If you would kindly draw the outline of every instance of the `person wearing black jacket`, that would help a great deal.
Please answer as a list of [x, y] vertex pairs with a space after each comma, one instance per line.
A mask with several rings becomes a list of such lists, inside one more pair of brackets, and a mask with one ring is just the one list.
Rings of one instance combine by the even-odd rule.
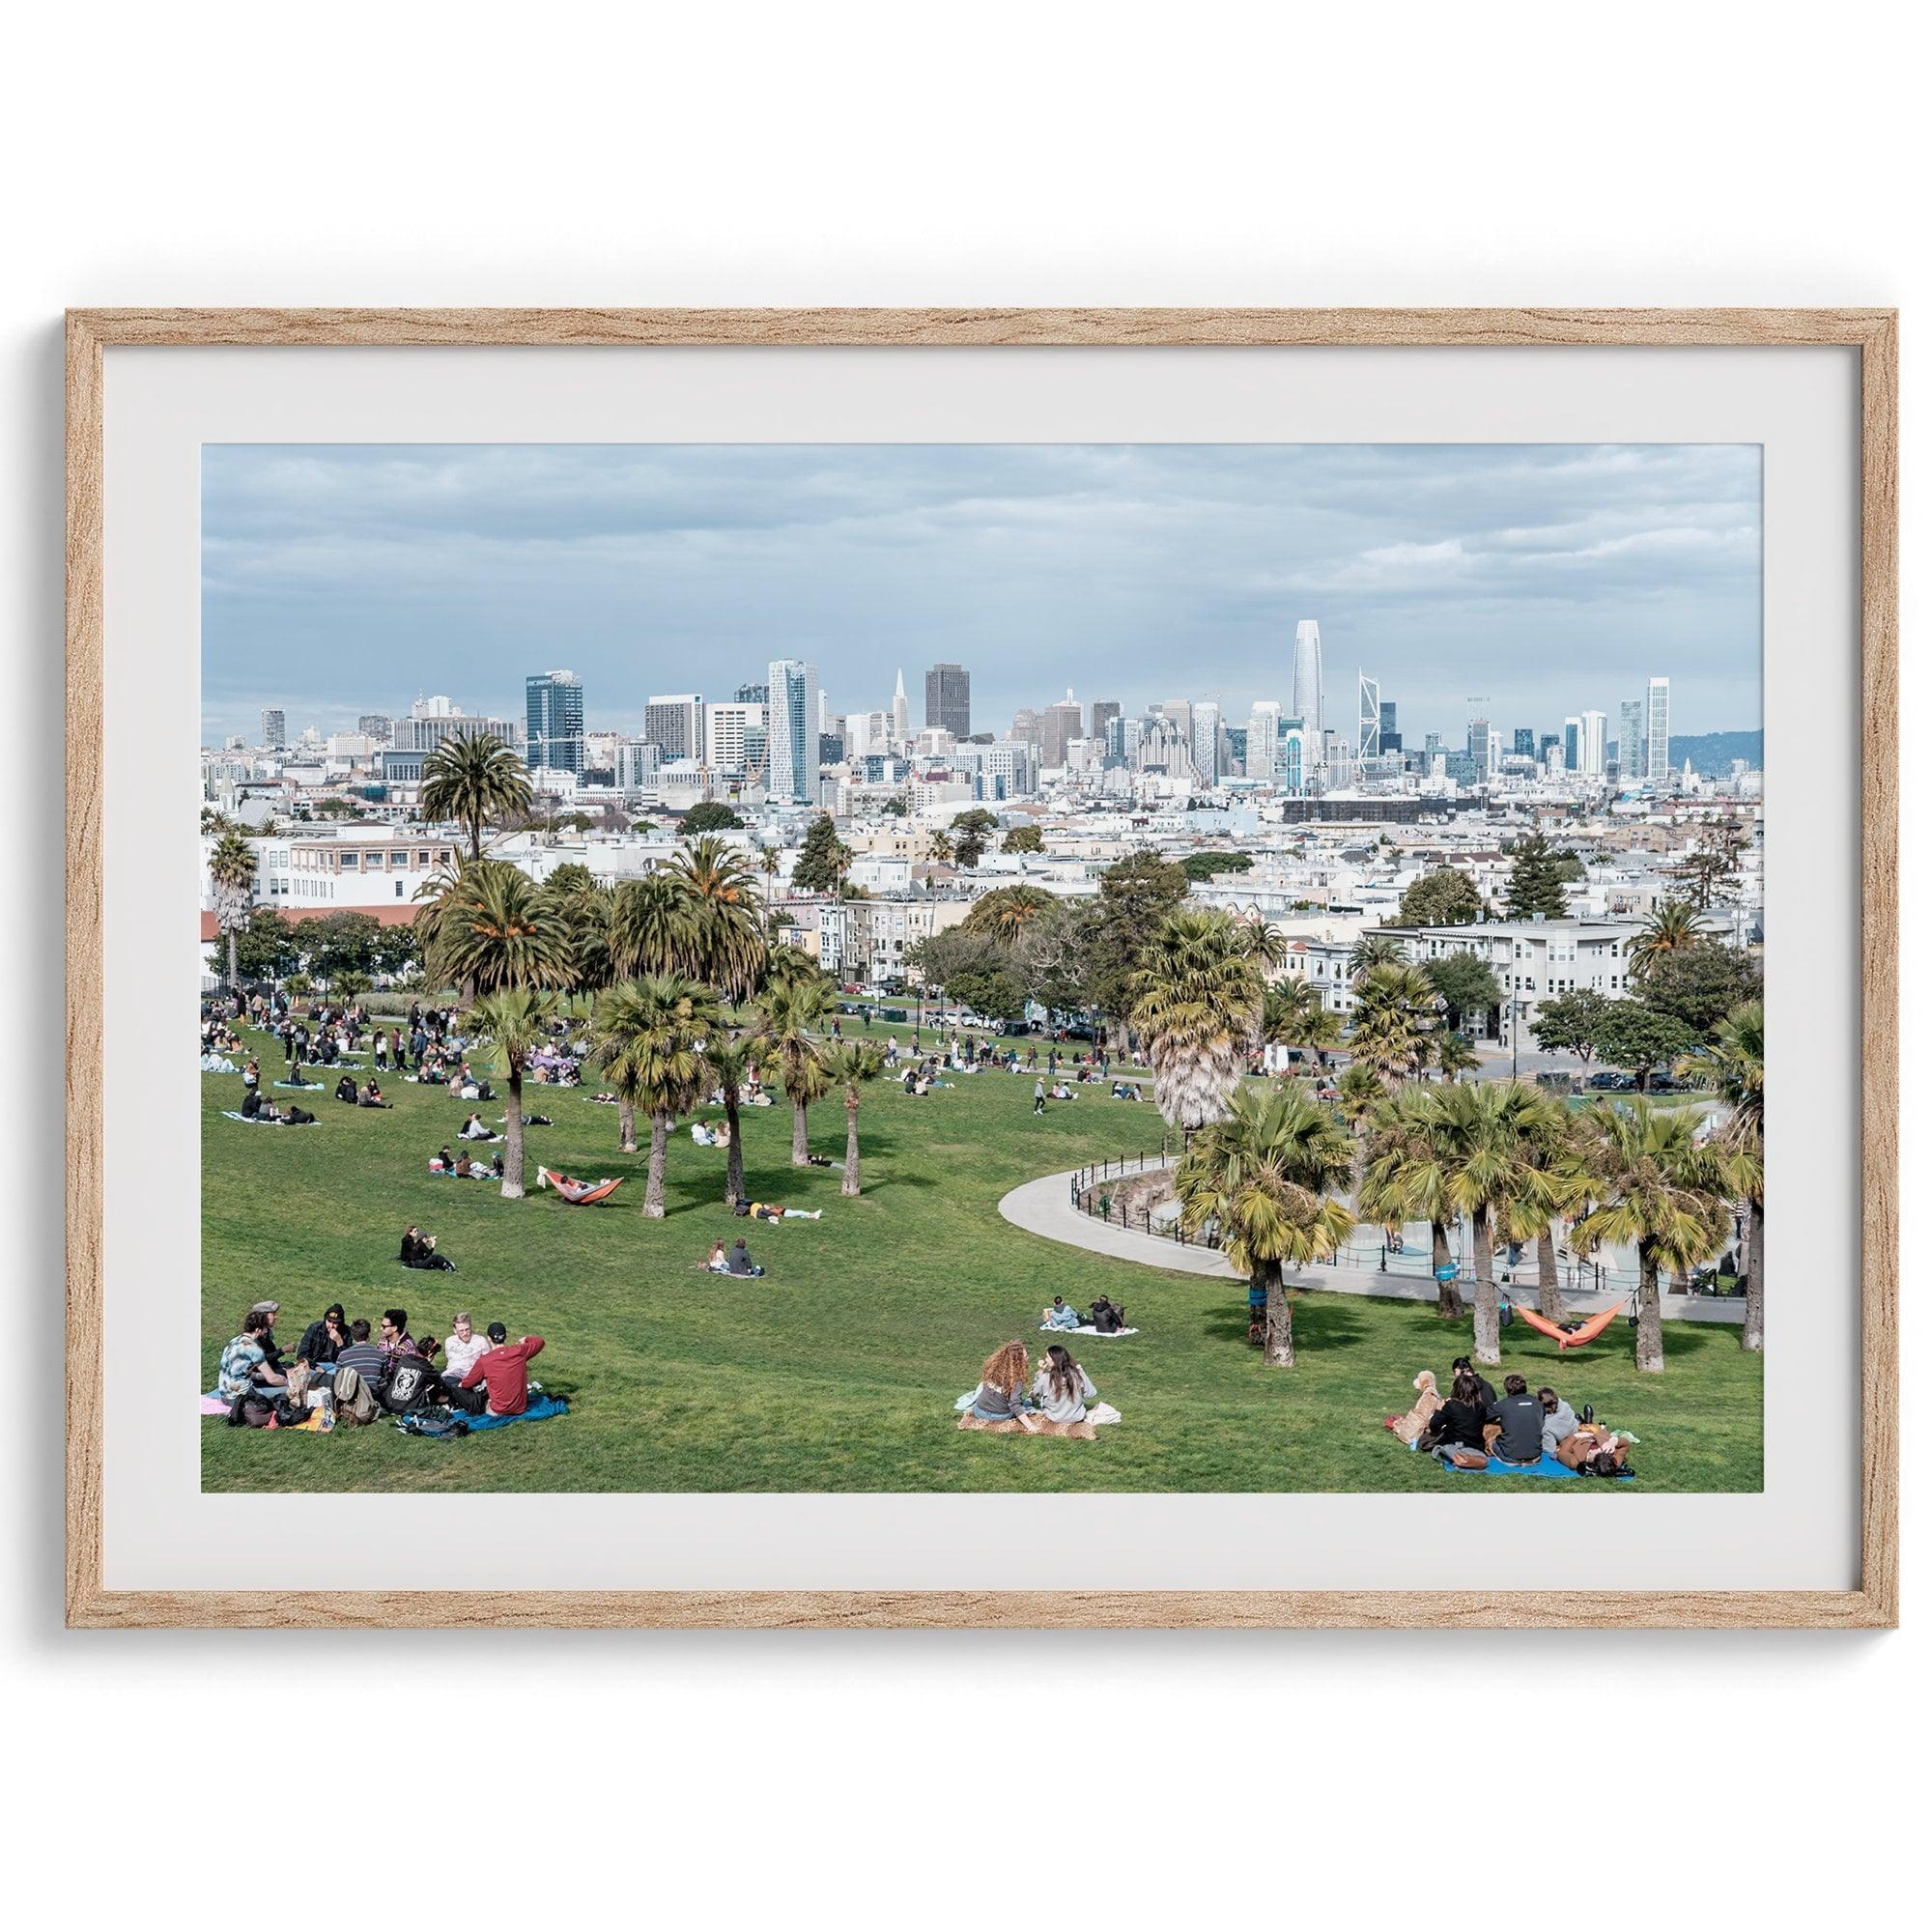
[[297, 1358], [315, 1367], [332, 1365], [343, 1348], [350, 1344], [350, 1328], [346, 1312], [340, 1302], [329, 1306], [322, 1318], [310, 1323], [304, 1331], [297, 1350]]
[[353, 1105], [357, 1103], [357, 1091], [352, 1075], [345, 1073], [338, 1082], [334, 1094], [334, 1097], [338, 1102]]
[[1518, 1374], [1505, 1377], [1503, 1399], [1487, 1405], [1484, 1420], [1500, 1426], [1500, 1434], [1490, 1452], [1498, 1460], [1520, 1466], [1534, 1464], [1542, 1459], [1544, 1415], [1541, 1403], [1527, 1391], [1526, 1379]]
[[1426, 1425], [1419, 1446], [1435, 1455], [1458, 1448], [1484, 1451], [1484, 1426], [1488, 1406], [1482, 1397], [1479, 1379], [1466, 1367], [1456, 1375], [1450, 1395]]
[[1456, 1359], [1451, 1366], [1452, 1384], [1455, 1378], [1467, 1374], [1475, 1382], [1481, 1402], [1486, 1408], [1497, 1401], [1496, 1390], [1475, 1368], [1469, 1356]]

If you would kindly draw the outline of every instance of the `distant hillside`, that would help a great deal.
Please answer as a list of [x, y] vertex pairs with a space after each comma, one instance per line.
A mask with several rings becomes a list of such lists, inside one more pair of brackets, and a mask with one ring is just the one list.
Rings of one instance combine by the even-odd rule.
[[1672, 735], [1669, 741], [1669, 755], [1672, 772], [1681, 772], [1687, 756], [1698, 775], [1708, 777], [1727, 777], [1733, 760], [1743, 759], [1755, 768], [1762, 768], [1764, 733], [1760, 730], [1725, 731], [1685, 736]]

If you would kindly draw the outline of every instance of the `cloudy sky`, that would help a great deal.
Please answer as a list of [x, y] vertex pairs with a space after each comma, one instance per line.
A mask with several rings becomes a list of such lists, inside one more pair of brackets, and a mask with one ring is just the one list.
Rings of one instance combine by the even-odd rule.
[[975, 729], [1005, 730], [1017, 706], [1115, 697], [1130, 711], [1167, 697], [1217, 697], [1236, 724], [1257, 697], [1288, 701], [1295, 621], [1321, 624], [1329, 723], [1351, 717], [1356, 668], [1378, 676], [1411, 744], [1431, 728], [1458, 741], [1477, 710], [1505, 729], [1559, 730], [1563, 716], [1639, 695], [1649, 674], [1671, 677], [1673, 732], [1756, 728], [1760, 720], [1760, 465], [1756, 446], [1254, 445], [210, 445], [203, 454], [203, 734], [256, 736], [264, 705], [284, 707], [290, 729], [351, 727], [358, 712], [405, 713], [417, 695], [446, 694], [466, 710], [521, 718], [526, 674], [563, 666], [583, 678], [588, 726], [637, 730], [649, 694], [692, 690], [724, 697], [780, 655], [813, 661], [835, 711], [884, 708], [902, 666], [917, 724], [925, 666], [945, 659], [970, 669]]

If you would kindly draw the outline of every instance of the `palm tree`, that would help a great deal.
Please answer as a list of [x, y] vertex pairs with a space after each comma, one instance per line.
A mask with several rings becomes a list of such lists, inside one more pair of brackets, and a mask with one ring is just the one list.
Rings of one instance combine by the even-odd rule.
[[1537, 1252], [1538, 1310], [1548, 1321], [1561, 1321], [1563, 1313], [1558, 1276], [1556, 1216], [1581, 1211], [1591, 1199], [1591, 1180], [1573, 1115], [1567, 1107], [1554, 1101], [1532, 1125], [1527, 1137], [1529, 1160], [1544, 1174], [1547, 1185], [1546, 1211], [1533, 1229]]
[[1441, 1002], [1427, 975], [1419, 968], [1404, 963], [1380, 963], [1368, 966], [1356, 976], [1349, 1046], [1355, 1065], [1367, 1065], [1390, 1087], [1417, 1077], [1431, 1054], [1433, 1036], [1439, 1019]]
[[1524, 1082], [1457, 1083], [1433, 1093], [1447, 1173], [1447, 1198], [1457, 1210], [1470, 1215], [1475, 1272], [1474, 1357], [1488, 1366], [1500, 1362], [1500, 1312], [1492, 1261], [1496, 1236], [1520, 1239], [1551, 1217], [1555, 1197], [1549, 1179], [1533, 1157], [1537, 1137], [1548, 1132], [1551, 1103]]
[[767, 950], [761, 921], [759, 897], [751, 867], [740, 854], [719, 838], [706, 836], [676, 855], [668, 870], [685, 895], [690, 932], [690, 956], [694, 972], [733, 1002], [747, 997], [759, 980]]
[[1435, 1092], [1420, 1084], [1405, 1085], [1378, 1110], [1370, 1135], [1356, 1202], [1362, 1213], [1391, 1228], [1411, 1220], [1427, 1220], [1431, 1229], [1432, 1271], [1437, 1285], [1437, 1314], [1446, 1319], [1460, 1319], [1464, 1309], [1449, 1252], [1448, 1228], [1459, 1212], [1450, 1193], [1451, 1151]]
[[210, 853], [209, 869], [217, 923], [227, 941], [228, 981], [231, 993], [239, 986], [238, 938], [250, 923], [258, 856], [247, 840], [232, 830], [223, 832]]
[[593, 997], [616, 980], [611, 944], [614, 894], [608, 889], [553, 876], [541, 890], [564, 931], [571, 960], [565, 988], [572, 997]]
[[1239, 1084], [1242, 1065], [1261, 1028], [1264, 971], [1242, 943], [1234, 921], [1224, 912], [1182, 907], [1164, 919], [1142, 952], [1142, 964], [1132, 977], [1131, 1025], [1146, 1045], [1153, 1074], [1156, 1102], [1168, 1122], [1189, 1132], [1226, 1114], [1229, 1096]]
[[460, 821], [468, 830], [471, 861], [481, 858], [484, 823], [522, 815], [530, 811], [532, 793], [525, 762], [497, 737], [488, 734], [447, 737], [425, 758], [419, 807], [424, 819]]
[[1229, 1260], [1265, 1297], [1264, 1360], [1287, 1368], [1294, 1365], [1292, 1307], [1283, 1279], [1284, 1262], [1298, 1267], [1332, 1255], [1351, 1231], [1355, 1219], [1339, 1196], [1353, 1169], [1350, 1144], [1329, 1114], [1298, 1084], [1275, 1088], [1238, 1089], [1228, 1097], [1223, 1115], [1194, 1135], [1176, 1171], [1175, 1185], [1184, 1230], [1196, 1235], [1213, 1224]]
[[1400, 943], [1393, 939], [1377, 933], [1363, 933], [1355, 943], [1350, 955], [1350, 970], [1352, 978], [1357, 978], [1373, 968], [1402, 963], [1406, 957]]
[[524, 870], [502, 861], [475, 860], [463, 867], [442, 897], [417, 916], [418, 930], [428, 923], [424, 944], [425, 962], [434, 982], [468, 985], [486, 995], [513, 986], [543, 988], [568, 985], [572, 968], [569, 931], [554, 907]]
[[1280, 967], [1286, 958], [1288, 944], [1286, 936], [1280, 929], [1258, 915], [1239, 922], [1242, 943], [1266, 971], [1271, 971]]
[[931, 836], [927, 845], [926, 857], [929, 862], [941, 864], [951, 864], [954, 856], [952, 844], [943, 831], [935, 831]]
[[1605, 1243], [1635, 1245], [1638, 1264], [1636, 1367], [1642, 1373], [1661, 1373], [1664, 1368], [1659, 1269], [1685, 1273], [1720, 1253], [1731, 1229], [1724, 1199], [1726, 1179], [1722, 1155], [1696, 1143], [1692, 1119], [1684, 1111], [1661, 1111], [1641, 1096], [1618, 1104], [1599, 1103], [1584, 1115], [1585, 1156], [1597, 1200], [1573, 1230], [1573, 1246], [1586, 1255]]
[[643, 1216], [663, 1218], [665, 1172], [669, 1131], [676, 1116], [691, 1109], [704, 1090], [707, 1068], [704, 1049], [711, 1037], [722, 1029], [722, 1017], [711, 990], [693, 979], [658, 975], [628, 981], [610, 990], [598, 1004], [598, 1028], [604, 1060], [621, 1089], [630, 1091], [650, 1116], [651, 1129]]
[[797, 1168], [810, 1165], [807, 1124], [807, 1108], [830, 1090], [821, 1035], [830, 1018], [833, 1005], [830, 984], [821, 977], [769, 983], [760, 999], [756, 1037], [779, 1065], [783, 1087], [794, 1107], [791, 1164]]
[[871, 1043], [845, 1041], [832, 1048], [825, 1057], [825, 1068], [830, 1082], [842, 1088], [846, 1114], [846, 1148], [841, 1195], [856, 1198], [861, 1192], [858, 1125], [861, 1085], [878, 1077], [884, 1066], [883, 1048]]
[[1650, 916], [1630, 949], [1631, 972], [1639, 979], [1647, 975], [1653, 965], [1666, 953], [1693, 947], [1706, 936], [1707, 923], [1689, 901], [1673, 900], [1663, 903]]
[[494, 1047], [497, 1065], [505, 1079], [505, 1168], [501, 1191], [506, 1200], [525, 1196], [523, 1088], [524, 1073], [529, 1058], [545, 1040], [556, 1005], [555, 996], [511, 985], [476, 1000], [469, 1010], [467, 1025], [482, 1045]]
[[1435, 1061], [1442, 1073], [1454, 1083], [1462, 1073], [1474, 1069], [1481, 1063], [1465, 1035], [1444, 1028], [1435, 1036], [1434, 1044]]
[[1015, 945], [1035, 923], [1057, 904], [1053, 895], [1036, 887], [1018, 886], [995, 890], [976, 901], [963, 923], [965, 930], [987, 933], [1007, 946]]
[[1761, 999], [1743, 1004], [1715, 1028], [1711, 1045], [1679, 1065], [1679, 1075], [1719, 1095], [1729, 1112], [1716, 1141], [1725, 1162], [1730, 1192], [1745, 1202], [1747, 1215], [1747, 1237], [1743, 1267], [1746, 1295], [1745, 1320], [1740, 1332], [1740, 1347], [1749, 1351], [1763, 1350], [1763, 1158], [1764, 1009]]
[[762, 1043], [748, 1036], [733, 1036], [721, 1029], [706, 1041], [705, 1059], [710, 1077], [721, 1093], [727, 1131], [725, 1205], [734, 1208], [746, 1199], [740, 1111], [742, 1094], [762, 1062]]
[[1357, 1060], [1344, 1071], [1338, 1083], [1339, 1108], [1353, 1133], [1360, 1134], [1364, 1124], [1386, 1096], [1386, 1089], [1374, 1068]]
[[1268, 982], [1264, 992], [1261, 1036], [1264, 1042], [1315, 1051], [1324, 1066], [1327, 1053], [1339, 1043], [1341, 1031], [1340, 1017], [1325, 1006], [1318, 989], [1306, 979], [1292, 977]]
[[693, 917], [693, 902], [676, 876], [667, 867], [639, 880], [626, 881], [616, 889], [611, 910], [610, 952], [614, 972], [622, 977], [678, 975], [688, 970], [697, 949]]

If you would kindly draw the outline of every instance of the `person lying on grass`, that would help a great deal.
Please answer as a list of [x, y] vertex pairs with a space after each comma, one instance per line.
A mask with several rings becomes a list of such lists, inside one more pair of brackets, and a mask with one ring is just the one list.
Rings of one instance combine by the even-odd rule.
[[751, 1208], [752, 1217], [771, 1221], [778, 1221], [797, 1218], [816, 1220], [822, 1217], [823, 1210], [803, 1210], [779, 1205], [753, 1202]]

